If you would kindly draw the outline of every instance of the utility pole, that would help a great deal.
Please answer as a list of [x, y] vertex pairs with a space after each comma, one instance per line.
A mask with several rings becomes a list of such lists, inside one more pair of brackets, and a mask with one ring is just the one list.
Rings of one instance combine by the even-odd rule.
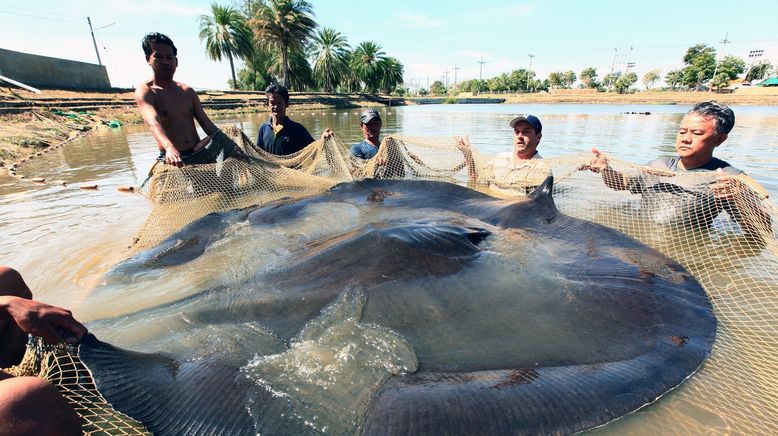
[[456, 65], [452, 68], [454, 72], [454, 87], [458, 86], [457, 85], [457, 70], [461, 68], [459, 67], [455, 64]]
[[534, 90], [530, 85], [532, 82], [532, 62], [535, 55], [533, 55], [531, 50], [528, 55], [529, 59], [529, 65], [527, 77], [528, 85], [527, 89], [531, 92], [535, 91]]
[[630, 68], [634, 67], [635, 65], [635, 63], [631, 62], [631, 55], [633, 48], [634, 47], [630, 46], [629, 51], [627, 57], [625, 72], [625, 74], [629, 73]]
[[[713, 90], [713, 83], [715, 80], [718, 69], [719, 63], [718, 58], [718, 54], [716, 59], [714, 71], [713, 75], [711, 79], [709, 90]], [[722, 45], [721, 52], [723, 54], [726, 45], [730, 42], [727, 38], [728, 38], [728, 31], [727, 33], [726, 31], [724, 40], [720, 41], [721, 45]]]
[[96, 42], [94, 35], [94, 33], [90, 17], [86, 17], [89, 25], [91, 37], [92, 37], [95, 51], [97, 56], [99, 66], [100, 65], [102, 65], [101, 60]]
[[446, 69], [444, 72], [444, 79], [445, 87], [448, 91], [448, 85], [449, 85], [448, 81], [449, 73], [448, 67], [446, 67]]
[[612, 74], [613, 74], [615, 68], [617, 56], [618, 56], [618, 48], [614, 48], [614, 55], [611, 69], [609, 75]]
[[756, 58], [761, 57], [763, 54], [764, 50], [760, 49], [756, 49], [758, 50], [750, 50], [748, 56], [751, 60], [751, 62], [748, 68], [744, 77], [744, 82], [746, 77], [748, 79], [748, 75], [752, 69], [754, 64], [756, 60]]
[[482, 56], [478, 62], [480, 64], [479, 75], [479, 84], [478, 88], [480, 94], [481, 91], [482, 71], [482, 69], [485, 62]]

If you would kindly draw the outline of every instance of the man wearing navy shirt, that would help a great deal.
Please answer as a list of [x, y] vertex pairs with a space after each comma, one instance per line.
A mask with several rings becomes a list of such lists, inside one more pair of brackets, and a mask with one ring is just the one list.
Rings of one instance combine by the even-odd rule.
[[[304, 126], [287, 118], [286, 113], [289, 103], [289, 95], [287, 89], [280, 85], [271, 85], [265, 91], [268, 101], [268, 105], [271, 115], [267, 122], [261, 125], [258, 133], [257, 146], [274, 155], [288, 155], [298, 152], [313, 142], [313, 138]], [[322, 133], [321, 140], [334, 136], [329, 128]]]

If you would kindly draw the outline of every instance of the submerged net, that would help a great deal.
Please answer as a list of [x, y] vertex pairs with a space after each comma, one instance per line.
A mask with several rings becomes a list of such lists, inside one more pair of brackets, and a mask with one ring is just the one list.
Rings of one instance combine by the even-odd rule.
[[[660, 433], [730, 433], [769, 434], [778, 430], [778, 239], [778, 210], [756, 183], [744, 176], [717, 179], [715, 172], [676, 174], [611, 159], [610, 169], [596, 174], [588, 169], [589, 155], [573, 155], [516, 164], [499, 156], [491, 158], [473, 151], [471, 157], [454, 138], [433, 138], [387, 137], [374, 158], [365, 161], [351, 156], [346, 145], [336, 138], [316, 142], [292, 156], [272, 156], [259, 149], [238, 129], [225, 130], [245, 151], [247, 157], [210, 164], [178, 168], [157, 164], [142, 191], [155, 205], [133, 246], [133, 251], [149, 248], [205, 214], [319, 194], [339, 183], [370, 177], [438, 180], [464, 184], [499, 197], [522, 197], [539, 185], [550, 172], [555, 176], [554, 199], [560, 212], [620, 230], [677, 260], [704, 286], [713, 303], [719, 322], [716, 342], [712, 354], [700, 371], [669, 397], [631, 417], [606, 426], [602, 431]], [[92, 429], [110, 421], [102, 411], [109, 410], [87, 377], [60, 377], [60, 373], [80, 372], [78, 360], [66, 352], [64, 357], [48, 357], [58, 369], [41, 374], [67, 392], [90, 392], [67, 396]]]

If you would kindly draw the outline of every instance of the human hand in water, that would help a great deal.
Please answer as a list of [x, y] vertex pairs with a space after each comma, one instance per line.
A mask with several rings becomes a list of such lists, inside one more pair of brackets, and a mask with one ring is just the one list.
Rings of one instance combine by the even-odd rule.
[[329, 128], [326, 128], [322, 133], [320, 140], [323, 141], [327, 139], [331, 138], [335, 136], [334, 132]]
[[72, 313], [68, 310], [53, 306], [40, 302], [18, 297], [1, 297], [0, 302], [0, 307], [3, 307], [14, 322], [24, 333], [42, 337], [48, 343], [55, 344], [63, 340], [76, 345], [87, 332], [87, 328], [73, 318]]

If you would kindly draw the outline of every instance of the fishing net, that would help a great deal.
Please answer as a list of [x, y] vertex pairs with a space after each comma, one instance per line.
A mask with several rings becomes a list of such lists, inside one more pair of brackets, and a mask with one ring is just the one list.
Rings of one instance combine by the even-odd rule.
[[[711, 356], [696, 375], [662, 401], [598, 430], [650, 434], [726, 433], [773, 434], [778, 430], [778, 293], [778, 210], [761, 187], [746, 176], [721, 177], [713, 172], [678, 174], [610, 159], [610, 168], [590, 172], [591, 155], [572, 155], [518, 163], [472, 151], [452, 138], [416, 138], [395, 136], [384, 140], [375, 158], [364, 160], [352, 157], [348, 149], [337, 137], [317, 142], [291, 156], [273, 156], [259, 149], [238, 129], [224, 129], [245, 151], [245, 157], [210, 164], [177, 168], [157, 163], [142, 191], [155, 205], [132, 247], [135, 251], [150, 247], [207, 213], [265, 204], [319, 194], [337, 184], [368, 177], [439, 180], [468, 185], [498, 197], [511, 198], [525, 196], [551, 172], [555, 180], [553, 197], [560, 212], [618, 229], [663, 252], [685, 266], [707, 290], [719, 321], [717, 339]], [[57, 385], [87, 422], [85, 430], [120, 427], [142, 432], [142, 428], [122, 420], [106, 405], [76, 359], [68, 352], [56, 356], [44, 355], [50, 365], [40, 375]]]

